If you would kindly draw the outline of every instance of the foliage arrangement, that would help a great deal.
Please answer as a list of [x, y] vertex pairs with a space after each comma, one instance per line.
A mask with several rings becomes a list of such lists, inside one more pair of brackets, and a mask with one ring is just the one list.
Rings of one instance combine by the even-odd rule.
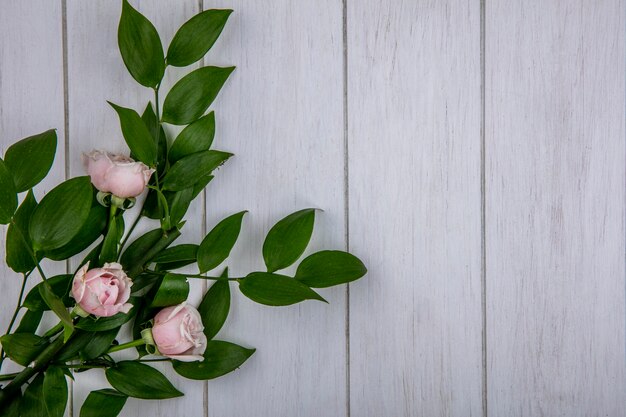
[[[144, 399], [167, 399], [184, 395], [149, 362], [169, 362], [177, 374], [193, 380], [213, 379], [239, 368], [255, 350], [215, 338], [230, 310], [231, 284], [252, 301], [270, 306], [284, 306], [308, 300], [325, 301], [314, 289], [343, 284], [358, 279], [367, 272], [361, 261], [345, 251], [325, 250], [311, 254], [301, 261], [293, 277], [278, 273], [301, 259], [312, 234], [316, 209], [302, 209], [282, 219], [269, 230], [261, 249], [267, 270], [252, 272], [242, 277], [229, 277], [227, 267], [219, 274], [210, 274], [225, 262], [237, 240], [246, 212], [235, 213], [219, 222], [199, 244], [174, 244], [182, 232], [188, 207], [213, 178], [213, 172], [233, 155], [211, 148], [215, 132], [214, 112], [206, 113], [235, 67], [199, 67], [181, 78], [165, 96], [161, 112], [159, 98], [161, 82], [168, 66], [184, 67], [199, 61], [216, 42], [232, 10], [205, 10], [182, 25], [164, 54], [159, 34], [150, 21], [124, 0], [118, 31], [119, 48], [126, 67], [136, 82], [154, 91], [154, 103], [148, 103], [141, 115], [134, 110], [110, 103], [119, 117], [122, 134], [130, 150], [130, 157], [97, 150], [82, 157], [88, 175], [66, 180], [38, 200], [32, 188], [47, 175], [55, 158], [57, 139], [54, 129], [24, 139], [9, 147], [0, 162], [0, 223], [7, 225], [5, 259], [9, 267], [24, 276], [16, 309], [5, 335], [1, 337], [0, 371], [6, 357], [24, 368], [19, 372], [0, 374], [0, 413], [4, 416], [63, 416], [68, 398], [67, 377], [96, 368], [104, 369], [110, 388], [90, 392], [80, 410], [80, 416], [117, 417], [128, 397]], [[75, 273], [48, 277], [41, 266], [41, 260], [63, 261], [87, 252]], [[190, 291], [189, 279], [214, 280], [197, 308], [186, 302]], [[140, 212], [126, 232], [125, 213], [145, 191]], [[132, 234], [141, 218], [154, 220], [156, 228], [138, 237]], [[44, 331], [40, 322], [45, 311], [53, 311], [60, 323]], [[171, 143], [162, 124], [186, 126]], [[114, 352], [135, 348], [137, 359], [120, 361]], [[24, 295], [29, 276], [39, 275], [42, 280]], [[117, 339], [130, 332], [134, 339], [123, 344]], [[179, 272], [190, 265], [197, 266], [197, 273]], [[19, 310], [25, 310], [15, 329]], [[119, 332], [124, 325], [131, 331]]]

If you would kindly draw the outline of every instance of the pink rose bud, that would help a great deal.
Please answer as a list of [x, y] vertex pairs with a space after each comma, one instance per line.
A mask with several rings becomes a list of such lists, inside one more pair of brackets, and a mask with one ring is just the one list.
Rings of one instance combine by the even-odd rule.
[[207, 338], [203, 332], [204, 328], [199, 311], [184, 302], [177, 306], [168, 307], [162, 310], [155, 316], [152, 331], [152, 336], [159, 351], [163, 356], [186, 362], [203, 360], [203, 354], [207, 345]]
[[135, 197], [142, 193], [155, 170], [150, 168], [141, 162], [136, 162], [132, 159], [123, 155], [113, 154], [97, 150], [95, 150], [87, 154], [83, 154], [83, 163], [92, 183], [99, 191], [111, 193], [116, 196], [123, 198], [128, 198]]
[[107, 317], [112, 316], [120, 312], [128, 313], [133, 305], [127, 302], [130, 296], [130, 289], [132, 285], [132, 281], [124, 272], [121, 265], [117, 263], [107, 263], [101, 268], [88, 269], [89, 263], [86, 263], [75, 275], [72, 286], [72, 295], [78, 304], [85, 312], [100, 317]]

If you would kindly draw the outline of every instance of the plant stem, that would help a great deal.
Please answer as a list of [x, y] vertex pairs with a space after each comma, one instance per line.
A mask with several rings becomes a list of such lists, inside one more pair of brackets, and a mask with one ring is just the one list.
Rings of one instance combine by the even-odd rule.
[[143, 339], [139, 339], [133, 341], [118, 345], [111, 348], [107, 351], [107, 353], [111, 353], [123, 350], [134, 347], [145, 345], [145, 341]]
[[19, 373], [10, 373], [12, 374], [8, 374], [0, 375], [0, 381], [9, 381], [14, 379]]
[[[22, 306], [22, 301], [25, 290], [26, 283], [28, 278], [33, 271], [32, 270], [25, 274], [24, 275], [20, 291], [17, 304], [12, 317], [5, 334], [9, 334], [11, 331], [16, 319], [17, 315], [19, 311]], [[0, 348], [0, 369], [1, 369], [5, 358], [5, 354], [4, 350]]]

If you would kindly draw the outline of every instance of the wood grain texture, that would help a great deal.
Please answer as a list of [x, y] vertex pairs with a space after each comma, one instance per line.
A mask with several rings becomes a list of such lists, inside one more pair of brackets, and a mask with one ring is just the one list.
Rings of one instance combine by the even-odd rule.
[[[228, 263], [233, 275], [238, 276], [256, 270], [264, 270], [261, 252], [264, 236], [275, 221], [298, 209], [316, 206], [326, 211], [317, 214], [316, 231], [309, 249], [344, 248], [344, 217], [342, 75], [342, 10], [340, 2], [333, 0], [277, 0], [239, 1], [205, 1], [204, 8], [231, 8], [235, 10], [221, 38], [206, 58], [206, 64], [237, 65], [236, 70], [215, 104], [217, 127], [215, 147], [235, 153], [235, 157], [219, 170], [215, 180], [207, 189], [207, 224], [209, 229], [228, 214], [248, 208], [241, 237]], [[255, 304], [245, 298], [232, 286], [234, 295], [231, 315], [219, 337], [257, 348], [256, 352], [240, 370], [208, 384], [208, 416], [346, 416], [345, 289], [337, 288], [320, 291], [330, 304], [311, 301], [287, 308], [273, 308]]]
[[480, 107], [480, 2], [428, 1], [349, 1], [347, 10], [348, 52], [349, 197], [350, 249], [363, 257], [369, 268], [368, 277], [350, 286], [350, 395], [352, 416], [482, 416], [481, 345]]
[[489, 2], [486, 12], [486, 213], [488, 400], [489, 416], [621, 416], [626, 402], [625, 372], [624, 231], [625, 171], [624, 146], [624, 72], [624, 1], [561, 1], [539, 2]]
[[[116, 0], [92, 2], [69, 0], [67, 6], [68, 37], [69, 121], [70, 154], [69, 163], [71, 176], [85, 175], [79, 155], [92, 149], [100, 149], [129, 154], [122, 136], [117, 115], [106, 101], [133, 108], [141, 114], [149, 100], [155, 102], [152, 90], [142, 87], [134, 81], [124, 66], [117, 45], [117, 28], [121, 11], [121, 2]], [[129, 400], [123, 410], [122, 416], [143, 415], [166, 416], [176, 415], [199, 416], [204, 415], [204, 386], [202, 382], [185, 380], [174, 372], [169, 365], [155, 366], [166, 374], [178, 388], [185, 392], [185, 397], [164, 401]], [[198, 12], [198, 1], [190, 0], [173, 2], [165, 0], [130, 2], [158, 28], [165, 50], [178, 27]], [[74, 397], [74, 415], [78, 416], [81, 405], [90, 391], [109, 386], [102, 373], [94, 372], [79, 375]], [[180, 242], [200, 243], [203, 217], [203, 201], [193, 203], [186, 217], [188, 221]], [[161, 101], [170, 87], [184, 74], [198, 65], [185, 69], [168, 68], [162, 87]], [[135, 238], [159, 226], [157, 221], [143, 220], [134, 233]], [[193, 281], [190, 300], [198, 305], [203, 282]], [[125, 217], [128, 228], [142, 203], [140, 199], [135, 209]], [[134, 357], [131, 350], [116, 357]], [[167, 129], [171, 139], [175, 129]], [[127, 330], [124, 337], [130, 337]], [[79, 267], [74, 261], [73, 268]]]

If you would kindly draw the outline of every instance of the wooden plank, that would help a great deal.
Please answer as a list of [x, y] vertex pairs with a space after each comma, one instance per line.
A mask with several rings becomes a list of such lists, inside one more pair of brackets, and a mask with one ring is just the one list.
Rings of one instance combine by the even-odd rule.
[[[0, 20], [0, 155], [12, 144], [23, 138], [53, 128], [57, 128], [58, 142], [55, 163], [47, 176], [35, 189], [36, 198], [40, 200], [48, 191], [65, 179], [64, 156], [64, 118], [61, 8], [60, 3], [43, 0], [25, 2], [17, 0], [3, 1]], [[20, 289], [21, 276], [15, 273], [5, 264], [4, 249], [6, 226], [0, 228], [0, 239], [2, 247], [0, 251], [0, 293], [4, 294], [0, 316], [1, 333], [4, 334], [14, 310]], [[65, 262], [43, 262], [43, 268], [48, 276], [65, 273]], [[27, 283], [27, 290], [42, 280], [35, 272]], [[3, 367], [3, 374], [21, 369], [7, 361]], [[57, 324], [54, 317], [46, 317], [44, 321], [49, 325]]]
[[480, 17], [479, 2], [372, 1], [349, 1], [347, 5], [348, 60], [349, 248], [364, 258], [369, 268], [368, 277], [350, 286], [350, 390], [351, 414], [355, 416], [482, 416], [481, 371], [481, 320], [480, 53]]
[[625, 350], [624, 243], [625, 161], [624, 154], [625, 74], [624, 1], [595, 2], [571, 1], [533, 2], [489, 2], [486, 11], [486, 212], [488, 404], [489, 415], [524, 416], [555, 416], [622, 415], [626, 399]]
[[[295, 210], [308, 207], [318, 207], [325, 210], [316, 217], [317, 229], [310, 249], [344, 248], [344, 220], [342, 74], [342, 2], [327, 0], [311, 0], [294, 2], [289, 0], [235, 1], [205, 1], [205, 8], [231, 8], [235, 10], [223, 35], [206, 59], [208, 65], [237, 65], [237, 69], [215, 104], [217, 123], [216, 148], [234, 152], [236, 156], [220, 170], [207, 192], [207, 224], [209, 229], [226, 215], [245, 209], [249, 210], [240, 239], [228, 263], [234, 277], [256, 270], [264, 270], [261, 253], [264, 236], [274, 222]], [[293, 307], [274, 308], [257, 305], [243, 297], [233, 285], [233, 309], [224, 329], [218, 337], [258, 349], [253, 357], [239, 371], [208, 383], [208, 412], [209, 416], [331, 416], [344, 416], [346, 407], [345, 318], [345, 288], [321, 290], [330, 305], [310, 301]]]
[[[78, 0], [68, 0], [67, 9], [68, 33], [69, 103], [70, 172], [72, 176], [85, 175], [79, 155], [94, 148], [124, 153], [129, 153], [121, 134], [117, 115], [105, 100], [136, 109], [141, 113], [149, 100], [154, 100], [152, 91], [137, 85], [125, 68], [117, 47], [117, 28], [121, 10], [121, 2], [115, 0], [86, 3]], [[200, 416], [204, 415], [204, 386], [202, 382], [190, 382], [176, 375], [169, 365], [156, 366], [169, 376], [174, 384], [185, 393], [185, 397], [164, 401], [129, 400], [123, 411], [124, 415], [144, 415], [167, 416], [175, 415]], [[153, 22], [159, 31], [165, 48], [180, 25], [198, 12], [198, 2], [194, 0], [178, 1], [157, 0], [148, 2], [130, 2]], [[102, 373], [92, 372], [79, 375], [74, 401], [74, 415], [78, 415], [82, 402], [91, 390], [108, 386]], [[187, 215], [187, 221], [180, 242], [200, 242], [203, 217], [203, 201], [194, 202]], [[162, 100], [171, 85], [194, 66], [183, 70], [168, 68], [162, 89]], [[139, 236], [145, 232], [158, 226], [158, 222], [143, 220], [133, 236]], [[192, 287], [192, 300], [197, 303], [200, 297], [201, 282], [193, 282]], [[127, 228], [134, 219], [141, 202], [139, 200], [136, 209], [126, 215]], [[171, 139], [174, 129], [167, 129]], [[125, 355], [133, 356], [131, 351]]]

